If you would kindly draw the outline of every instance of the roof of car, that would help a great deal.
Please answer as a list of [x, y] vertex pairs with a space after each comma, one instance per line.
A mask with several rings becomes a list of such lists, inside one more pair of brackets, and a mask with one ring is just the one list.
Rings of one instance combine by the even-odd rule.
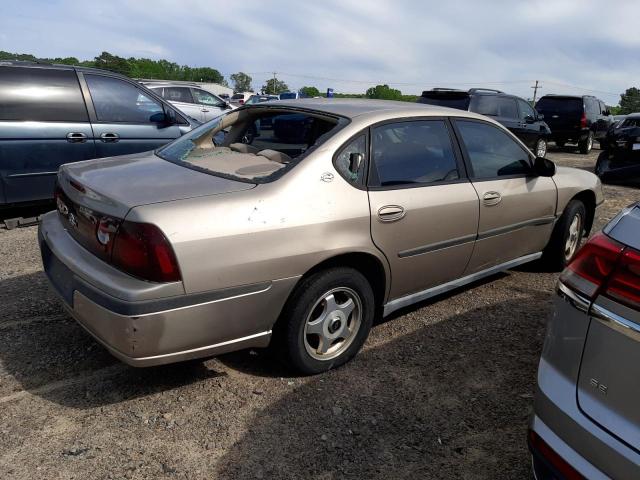
[[34, 61], [10, 60], [0, 60], [0, 66], [6, 66], [25, 67], [49, 69], [64, 70], [77, 70], [81, 72], [98, 72], [114, 76], [119, 76], [125, 78], [130, 78], [115, 72], [97, 68], [74, 65], [60, 64], [53, 64], [44, 62]]
[[449, 116], [454, 115], [475, 117], [475, 115], [465, 111], [444, 107], [427, 105], [418, 103], [386, 100], [344, 98], [303, 98], [305, 99], [287, 100], [281, 100], [270, 102], [272, 107], [287, 107], [313, 110], [335, 115], [351, 118], [363, 115], [385, 112], [400, 114], [408, 114], [423, 113], [429, 116], [438, 116], [436, 115]]

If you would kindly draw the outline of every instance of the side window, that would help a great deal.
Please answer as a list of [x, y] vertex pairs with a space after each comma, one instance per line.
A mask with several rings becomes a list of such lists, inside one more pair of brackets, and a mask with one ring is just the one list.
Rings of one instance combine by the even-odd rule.
[[416, 184], [427, 184], [437, 182], [458, 180], [460, 176], [449, 133], [444, 121], [438, 120], [428, 120], [426, 121], [411, 121], [386, 124], [372, 129], [372, 157], [373, 167], [370, 182], [370, 186], [386, 186]]
[[596, 101], [592, 98], [586, 97], [585, 100], [585, 105], [587, 112], [594, 114], [600, 114], [598, 102]]
[[[366, 136], [363, 134], [354, 139], [342, 149], [335, 160], [335, 167], [342, 177], [350, 183], [364, 186], [366, 173]], [[360, 161], [356, 158], [352, 158], [352, 154], [361, 154]]]
[[515, 99], [506, 97], [502, 97], [491, 95], [476, 95], [470, 108], [471, 111], [484, 115], [497, 117], [518, 118], [517, 109]]
[[78, 122], [88, 122], [88, 116], [76, 74], [73, 70], [60, 70], [44, 68], [0, 67], [0, 120], [43, 121]]
[[600, 112], [604, 115], [607, 110], [607, 108], [603, 101], [598, 101], [600, 108]]
[[460, 120], [456, 120], [456, 124], [459, 130], [471, 164], [474, 179], [486, 179], [504, 176], [521, 175], [528, 175], [531, 171], [530, 154], [505, 132], [497, 127], [484, 123]]
[[521, 99], [517, 100], [519, 106], [520, 112], [520, 117], [523, 121], [524, 120], [529, 116], [535, 119], [537, 116], [530, 104]]
[[112, 77], [89, 74], [84, 75], [91, 94], [97, 117], [99, 122], [146, 123], [154, 123], [150, 117], [163, 112], [162, 106], [133, 85], [125, 81]]
[[192, 97], [190, 89], [186, 87], [164, 87], [164, 93], [163, 98], [169, 101], [188, 103], [194, 103], [193, 97]]
[[212, 106], [219, 107], [223, 107], [225, 103], [210, 93], [200, 89], [192, 89], [194, 99], [195, 103]]

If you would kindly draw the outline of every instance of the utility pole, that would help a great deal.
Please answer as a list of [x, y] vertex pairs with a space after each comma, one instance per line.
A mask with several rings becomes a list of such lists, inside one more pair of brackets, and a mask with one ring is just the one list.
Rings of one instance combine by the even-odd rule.
[[272, 94], [277, 94], [276, 91], [276, 81], [277, 83], [276, 74], [278, 72], [273, 72], [273, 81], [272, 90], [273, 88]]
[[533, 102], [534, 106], [535, 105], [537, 96], [537, 93], [538, 89], [542, 89], [542, 86], [539, 86], [539, 81], [537, 80], [536, 79], [535, 84], [536, 85], [529, 87], [534, 89]]

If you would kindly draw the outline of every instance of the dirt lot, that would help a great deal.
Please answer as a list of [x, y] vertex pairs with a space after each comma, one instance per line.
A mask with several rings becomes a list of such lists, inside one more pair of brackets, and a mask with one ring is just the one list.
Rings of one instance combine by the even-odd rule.
[[[38, 255], [35, 227], [0, 232], [0, 479], [175, 478], [206, 479], [277, 478], [333, 479], [340, 478], [445, 478], [529, 479], [529, 465], [525, 437], [532, 400], [536, 368], [556, 275], [540, 273], [531, 268], [513, 271], [403, 312], [375, 326], [363, 351], [349, 366], [312, 378], [293, 377], [261, 351], [246, 351], [203, 362], [143, 370], [132, 369], [117, 362], [65, 314], [46, 284]], [[639, 190], [606, 186], [606, 203], [597, 211], [596, 230], [623, 207], [640, 198]], [[589, 155], [551, 152], [549, 157], [561, 164], [592, 169], [599, 150]]]

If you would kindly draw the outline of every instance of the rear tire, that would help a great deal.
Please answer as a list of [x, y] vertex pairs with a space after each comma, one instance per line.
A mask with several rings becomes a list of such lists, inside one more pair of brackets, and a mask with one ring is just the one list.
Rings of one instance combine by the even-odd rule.
[[543, 253], [542, 261], [547, 268], [552, 271], [560, 271], [564, 269], [573, 258], [579, 248], [585, 233], [585, 228], [587, 217], [586, 207], [582, 201], [575, 199], [569, 202], [554, 229], [550, 240]]
[[363, 275], [356, 270], [344, 267], [337, 267], [315, 273], [302, 280], [290, 298], [276, 327], [276, 337], [274, 344], [287, 364], [302, 374], [311, 375], [321, 373], [344, 364], [353, 358], [362, 347], [371, 329], [375, 312], [375, 301], [372, 287]]
[[593, 143], [594, 139], [593, 132], [590, 131], [586, 139], [579, 142], [578, 145], [580, 153], [584, 154], [588, 154], [591, 151], [593, 147]]

